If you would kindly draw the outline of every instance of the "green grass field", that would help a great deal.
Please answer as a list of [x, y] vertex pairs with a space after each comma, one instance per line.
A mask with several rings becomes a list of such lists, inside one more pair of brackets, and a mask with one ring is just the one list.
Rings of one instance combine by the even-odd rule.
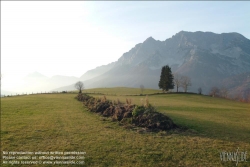
[[[115, 122], [103, 118], [99, 115], [86, 110], [81, 103], [74, 99], [77, 94], [44, 94], [40, 95], [32, 95], [1, 98], [1, 151], [43, 151], [86, 151], [85, 165], [73, 165], [77, 166], [150, 166], [216, 166], [236, 166], [236, 162], [222, 162], [220, 158], [220, 151], [234, 152], [237, 150], [250, 152], [250, 104], [236, 102], [229, 100], [214, 98], [206, 96], [186, 94], [164, 94], [148, 96], [149, 102], [156, 107], [158, 111], [170, 116], [176, 124], [183, 127], [187, 127], [187, 131], [176, 131], [153, 133], [141, 133], [137, 130], [126, 129]], [[126, 98], [130, 98], [134, 104], [140, 104], [142, 99], [146, 96], [123, 96], [125, 95], [140, 94], [140, 89], [121, 88], [94, 89], [101, 93], [107, 93], [106, 97], [111, 100], [119, 100], [125, 102]], [[247, 153], [247, 162], [239, 162], [237, 166], [250, 166], [250, 157]], [[145, 90], [144, 94], [158, 93], [158, 90]], [[102, 95], [93, 95], [97, 97], [102, 97]], [[14, 165], [17, 166], [29, 166], [27, 165]], [[2, 165], [5, 166], [14, 166], [12, 165]], [[44, 166], [42, 165], [32, 165], [35, 166]]]
[[[142, 94], [141, 89], [137, 88], [118, 87], [113, 87], [115, 88], [96, 88], [83, 90], [83, 93], [91, 93], [111, 95], [138, 95]], [[143, 92], [143, 94], [150, 94], [159, 93], [163, 92], [161, 90], [151, 89], [145, 89]]]

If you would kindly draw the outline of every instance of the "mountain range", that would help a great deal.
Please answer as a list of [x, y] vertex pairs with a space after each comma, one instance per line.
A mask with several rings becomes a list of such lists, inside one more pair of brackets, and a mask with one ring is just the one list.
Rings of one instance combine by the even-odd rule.
[[143, 42], [135, 45], [132, 49], [125, 53], [116, 61], [109, 64], [97, 67], [84, 73], [80, 78], [67, 76], [59, 76], [47, 77], [37, 72], [30, 74], [24, 78], [18, 89], [24, 92], [36, 91], [40, 92], [49, 91], [64, 91], [75, 90], [74, 85], [79, 80], [84, 82], [84, 87], [88, 89], [100, 87], [134, 87], [138, 88], [142, 83], [145, 88], [153, 88], [158, 89], [158, 84], [162, 66], [168, 65], [171, 67], [173, 74], [188, 76], [191, 80], [192, 85], [188, 89], [189, 92], [197, 92], [198, 88], [202, 88], [203, 93], [207, 94], [213, 86], [220, 88], [226, 88], [233, 94], [250, 94], [250, 40], [238, 33], [226, 33], [218, 34], [210, 32], [190, 32], [182, 31], [163, 41], [160, 41], [150, 37]]
[[[191, 78], [192, 85], [189, 89], [189, 91], [196, 92], [199, 87], [201, 87], [204, 93], [208, 93], [212, 86], [222, 87], [226, 87], [229, 91], [234, 92], [237, 90], [244, 93], [250, 91], [250, 40], [238, 33], [226, 33], [218, 34], [210, 32], [190, 32], [182, 31], [163, 41], [156, 40], [151, 37], [147, 38], [143, 43], [136, 44], [132, 49], [125, 53], [115, 62], [101, 66], [87, 72], [80, 77], [80, 80], [84, 82], [85, 88], [106, 87], [122, 86], [131, 87], [138, 87], [142, 84], [147, 88], [158, 88], [158, 84], [160, 77], [160, 73], [162, 66], [166, 65], [170, 66], [174, 74], [184, 75]], [[57, 90], [75, 89], [73, 85], [59, 88]]]

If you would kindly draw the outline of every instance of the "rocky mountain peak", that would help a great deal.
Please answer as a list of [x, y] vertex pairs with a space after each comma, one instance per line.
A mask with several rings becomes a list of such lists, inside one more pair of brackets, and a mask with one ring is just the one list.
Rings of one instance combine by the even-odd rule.
[[147, 38], [144, 42], [144, 43], [147, 42], [152, 42], [157, 41], [152, 37], [151, 36]]
[[[213, 86], [219, 85], [221, 80], [228, 77], [241, 74], [245, 72], [250, 72], [250, 40], [237, 33], [226, 33], [218, 34], [211, 32], [203, 32], [199, 31], [195, 32], [182, 31], [163, 41], [156, 40], [150, 36], [142, 43], [138, 44], [127, 52], [123, 54], [111, 68], [105, 67], [105, 73], [103, 73], [98, 70], [94, 70], [96, 73], [96, 77], [86, 82], [86, 86], [92, 87], [109, 86], [124, 86], [124, 84], [128, 86], [135, 87], [143, 83], [146, 87], [157, 88], [161, 67], [165, 65], [170, 65], [172, 72], [182, 75], [189, 76], [192, 80], [192, 88], [189, 89], [195, 92], [199, 86], [205, 91], [208, 91]], [[115, 79], [119, 75], [119, 80]], [[87, 74], [83, 76], [86, 77]]]

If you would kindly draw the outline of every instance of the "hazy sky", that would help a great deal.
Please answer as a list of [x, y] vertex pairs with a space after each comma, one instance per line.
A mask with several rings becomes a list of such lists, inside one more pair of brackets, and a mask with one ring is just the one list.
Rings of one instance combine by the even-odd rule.
[[1, 74], [3, 75], [2, 86], [3, 87], [14, 78], [21, 77], [33, 72], [37, 71], [47, 76], [59, 75], [74, 76], [79, 77], [87, 71], [101, 65], [104, 65], [116, 61], [123, 53], [128, 51], [138, 43], [142, 42], [151, 36], [157, 40], [164, 40], [168, 38], [182, 30], [187, 31], [209, 31], [217, 33], [230, 32], [239, 32], [250, 40], [250, 2], [234, 2], [230, 1], [218, 2], [183, 2], [179, 1], [175, 2], [165, 1], [152, 2], [148, 1], [143, 2], [133, 1], [132, 2], [124, 1], [95, 2], [91, 1], [55, 1], [51, 2], [47, 1], [9, 1], [1, 1]]

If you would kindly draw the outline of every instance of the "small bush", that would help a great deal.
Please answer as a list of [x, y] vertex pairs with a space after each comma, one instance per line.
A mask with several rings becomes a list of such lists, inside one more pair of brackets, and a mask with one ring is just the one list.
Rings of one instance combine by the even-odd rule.
[[136, 106], [133, 111], [132, 113], [133, 117], [135, 117], [139, 115], [140, 114], [144, 113], [145, 107], [143, 106]]

